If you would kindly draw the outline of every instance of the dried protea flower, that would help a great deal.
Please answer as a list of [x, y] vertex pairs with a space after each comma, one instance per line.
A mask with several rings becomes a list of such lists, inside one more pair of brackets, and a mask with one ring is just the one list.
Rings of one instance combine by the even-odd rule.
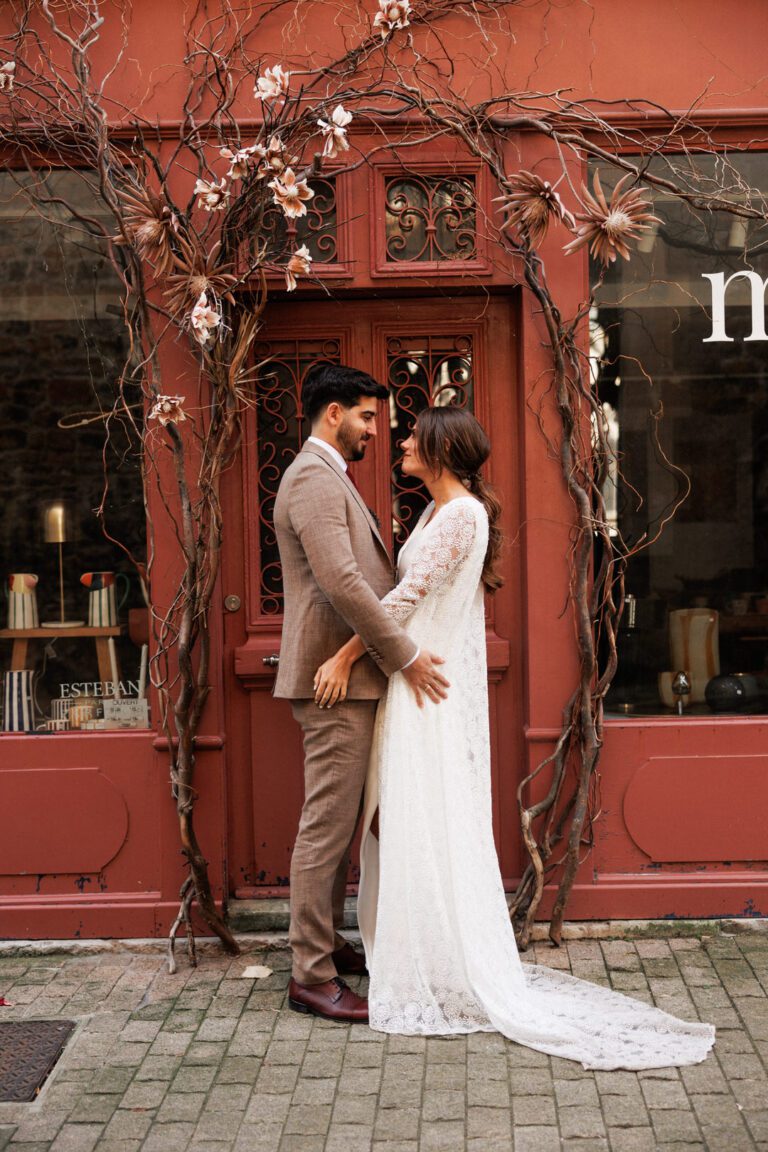
[[287, 291], [293, 291], [297, 286], [297, 277], [300, 275], [310, 275], [311, 269], [312, 257], [306, 245], [302, 245], [292, 255], [285, 269]]
[[525, 236], [531, 246], [536, 247], [542, 242], [552, 219], [562, 222], [571, 228], [575, 228], [575, 221], [571, 213], [565, 209], [559, 195], [549, 182], [526, 170], [508, 177], [508, 184], [511, 190], [495, 200], [502, 203], [501, 211], [510, 213], [504, 225], [518, 228]]
[[0, 91], [6, 90], [10, 94], [13, 90], [16, 65], [14, 61], [8, 61], [0, 67]]
[[178, 231], [178, 220], [161, 194], [157, 195], [147, 189], [123, 190], [119, 193], [124, 207], [123, 218], [127, 236], [114, 237], [117, 244], [134, 243], [141, 258], [151, 263], [159, 277], [168, 277], [174, 266], [174, 255], [171, 239]]
[[276, 64], [273, 68], [266, 68], [264, 75], [257, 79], [254, 89], [254, 97], [261, 100], [274, 99], [287, 94], [289, 86], [290, 73], [284, 70], [280, 64]]
[[347, 128], [353, 118], [352, 113], [346, 111], [340, 103], [333, 111], [330, 122], [321, 119], [317, 121], [325, 139], [322, 155], [327, 158], [335, 158], [339, 152], [349, 150], [349, 142], [347, 136]]
[[156, 400], [148, 415], [148, 419], [156, 419], [163, 427], [170, 423], [179, 423], [187, 419], [186, 415], [183, 409], [184, 397], [176, 395], [168, 395], [162, 394], [157, 396]]
[[202, 179], [198, 179], [193, 190], [193, 195], [198, 196], [198, 206], [209, 212], [216, 211], [221, 211], [226, 208], [230, 193], [226, 186], [226, 177], [218, 181], [206, 181]]
[[297, 177], [291, 168], [287, 168], [280, 178], [276, 178], [268, 183], [268, 187], [272, 189], [274, 194], [274, 202], [282, 208], [286, 216], [290, 218], [296, 218], [306, 214], [306, 202], [313, 198], [314, 193], [309, 187], [305, 179]]
[[646, 199], [646, 189], [640, 186], [623, 191], [627, 182], [634, 179], [634, 175], [629, 173], [620, 179], [614, 188], [608, 203], [596, 169], [593, 182], [594, 197], [587, 189], [583, 189], [586, 213], [577, 213], [576, 218], [581, 222], [576, 239], [564, 247], [565, 254], [571, 254], [585, 245], [589, 245], [591, 255], [605, 266], [614, 261], [618, 254], [629, 261], [630, 251], [627, 242], [661, 221], [648, 210], [652, 207], [650, 200]]
[[217, 243], [204, 257], [202, 253], [194, 253], [185, 248], [184, 253], [186, 259], [177, 261], [178, 270], [167, 278], [167, 287], [164, 293], [168, 308], [174, 316], [190, 311], [203, 293], [210, 299], [223, 299], [234, 305], [235, 301], [232, 291], [237, 282], [232, 263], [217, 266], [221, 246]]
[[379, 0], [379, 11], [373, 19], [373, 28], [380, 28], [382, 37], [385, 38], [395, 30], [404, 28], [409, 25], [411, 12], [410, 0]]

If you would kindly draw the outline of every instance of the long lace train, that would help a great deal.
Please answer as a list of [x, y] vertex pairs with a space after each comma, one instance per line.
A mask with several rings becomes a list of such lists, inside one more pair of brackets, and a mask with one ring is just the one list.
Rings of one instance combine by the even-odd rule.
[[[487, 521], [481, 504], [469, 497], [451, 501], [430, 520], [430, 507], [401, 554], [401, 581], [383, 602], [419, 643], [444, 656], [451, 688], [448, 701], [419, 710], [402, 676], [394, 675], [378, 712], [366, 797], [358, 914], [370, 972], [369, 1008], [371, 1028], [387, 1032], [436, 1036], [496, 1029], [513, 1040], [546, 1053], [580, 1061], [587, 1069], [646, 1068], [700, 1063], [715, 1041], [711, 1025], [686, 1022], [631, 998], [561, 972], [521, 963], [510, 923], [492, 833], [484, 611], [480, 577], [487, 538]], [[370, 820], [379, 802], [380, 844], [370, 831]]]

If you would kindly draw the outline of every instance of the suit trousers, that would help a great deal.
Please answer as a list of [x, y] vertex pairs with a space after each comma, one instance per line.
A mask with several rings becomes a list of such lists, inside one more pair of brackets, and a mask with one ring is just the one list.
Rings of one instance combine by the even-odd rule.
[[337, 974], [330, 954], [343, 942], [337, 931], [342, 926], [350, 849], [360, 815], [378, 700], [347, 700], [329, 709], [320, 709], [312, 700], [292, 700], [292, 711], [303, 732], [305, 764], [305, 797], [291, 863], [290, 888], [290, 942], [293, 952], [293, 977], [304, 985], [326, 982]]

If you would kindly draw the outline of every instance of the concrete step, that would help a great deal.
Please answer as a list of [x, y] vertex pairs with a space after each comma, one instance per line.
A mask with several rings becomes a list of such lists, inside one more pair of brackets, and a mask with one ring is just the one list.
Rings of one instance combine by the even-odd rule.
[[[232, 899], [228, 906], [227, 922], [231, 930], [237, 934], [244, 933], [287, 932], [289, 924], [289, 899], [277, 898], [265, 898], [266, 899], [244, 900]], [[345, 903], [344, 929], [357, 929], [357, 897], [348, 897]]]

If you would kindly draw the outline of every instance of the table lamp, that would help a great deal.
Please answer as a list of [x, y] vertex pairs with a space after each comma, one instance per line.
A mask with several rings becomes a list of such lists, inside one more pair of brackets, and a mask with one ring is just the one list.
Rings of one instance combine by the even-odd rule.
[[81, 627], [85, 622], [81, 620], [67, 620], [65, 612], [63, 564], [63, 544], [68, 541], [69, 533], [68, 511], [64, 501], [56, 500], [45, 505], [43, 515], [44, 539], [46, 543], [56, 544], [58, 548], [59, 568], [59, 588], [60, 620], [42, 622], [42, 626], [48, 628], [68, 628]]

